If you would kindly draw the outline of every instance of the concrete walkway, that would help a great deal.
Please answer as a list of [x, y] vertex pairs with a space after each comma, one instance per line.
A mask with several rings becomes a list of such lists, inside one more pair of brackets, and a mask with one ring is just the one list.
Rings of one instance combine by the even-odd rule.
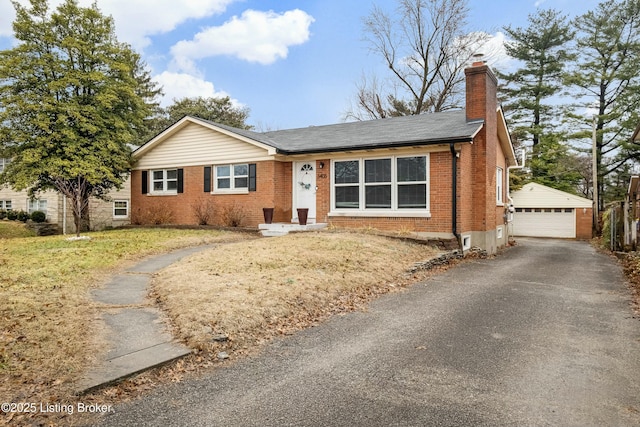
[[117, 382], [128, 377], [192, 353], [190, 349], [174, 341], [172, 335], [165, 330], [160, 318], [161, 312], [147, 299], [148, 287], [153, 274], [189, 255], [210, 248], [215, 245], [205, 245], [177, 250], [169, 253], [149, 258], [115, 276], [104, 287], [91, 292], [94, 302], [105, 305], [102, 309], [102, 318], [108, 330], [107, 335], [109, 349], [99, 362], [78, 384], [78, 393], [85, 393], [100, 387]]

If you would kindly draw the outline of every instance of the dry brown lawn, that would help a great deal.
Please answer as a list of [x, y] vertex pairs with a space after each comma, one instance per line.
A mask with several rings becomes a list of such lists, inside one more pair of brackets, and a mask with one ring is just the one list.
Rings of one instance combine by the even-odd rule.
[[[89, 290], [107, 279], [117, 268], [129, 265], [145, 256], [188, 246], [248, 238], [248, 234], [205, 230], [132, 229], [90, 233], [90, 241], [67, 241], [64, 236], [9, 238], [0, 239], [0, 392], [1, 402], [31, 402], [53, 404], [74, 401], [74, 385], [91, 363], [99, 341], [95, 336], [100, 334], [95, 319], [97, 311], [90, 298]], [[4, 414], [0, 411], [0, 425], [10, 420], [15, 425], [38, 423], [31, 421], [31, 414], [25, 413]], [[55, 420], [49, 419], [43, 425], [56, 424]]]
[[[314, 323], [334, 313], [360, 307], [374, 296], [401, 288], [417, 278], [407, 272], [414, 263], [434, 257], [439, 252], [425, 245], [370, 234], [317, 232], [222, 245], [195, 255], [162, 271], [152, 280], [153, 293], [170, 318], [176, 334], [190, 346], [206, 353], [215, 353], [219, 351], [248, 351], [256, 344], [276, 335], [290, 332]], [[226, 335], [230, 341], [222, 344], [212, 341], [212, 336]]]
[[[273, 336], [287, 334], [318, 322], [335, 313], [366, 307], [366, 303], [377, 295], [399, 289], [421, 277], [406, 272], [414, 263], [432, 258], [438, 252], [425, 245], [366, 233], [328, 232], [293, 234], [284, 237], [255, 239], [252, 234], [202, 230], [131, 229], [91, 234], [91, 241], [66, 241], [62, 236], [0, 239], [0, 396], [7, 402], [42, 402], [46, 404], [62, 404], [80, 401], [113, 404], [153, 387], [159, 382], [179, 381], [186, 372], [198, 371], [216, 364], [219, 351], [228, 352], [232, 359], [257, 349]], [[99, 308], [90, 301], [89, 290], [145, 256], [205, 243], [219, 243], [217, 247], [192, 256], [156, 275], [152, 283], [152, 295], [166, 314], [175, 335], [196, 350], [197, 354], [169, 366], [152, 371], [113, 387], [82, 397], [74, 396], [74, 383], [91, 364], [93, 353], [100, 349]], [[57, 414], [0, 414], [0, 425], [7, 422], [17, 425], [70, 425], [89, 421]], [[227, 335], [227, 342], [211, 341], [216, 334]]]

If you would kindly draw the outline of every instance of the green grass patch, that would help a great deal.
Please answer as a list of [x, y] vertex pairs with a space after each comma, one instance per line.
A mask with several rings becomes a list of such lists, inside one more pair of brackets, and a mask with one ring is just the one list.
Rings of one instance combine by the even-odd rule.
[[35, 232], [27, 228], [25, 224], [21, 222], [9, 221], [0, 221], [0, 239], [21, 238], [26, 237], [30, 237], [35, 236]]

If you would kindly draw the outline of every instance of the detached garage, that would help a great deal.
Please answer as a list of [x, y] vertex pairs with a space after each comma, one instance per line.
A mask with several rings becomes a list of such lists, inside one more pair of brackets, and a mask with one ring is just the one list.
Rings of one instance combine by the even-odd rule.
[[512, 235], [517, 236], [587, 239], [592, 238], [592, 201], [578, 196], [535, 183], [529, 183], [519, 190], [512, 193], [512, 197], [515, 210], [512, 225]]

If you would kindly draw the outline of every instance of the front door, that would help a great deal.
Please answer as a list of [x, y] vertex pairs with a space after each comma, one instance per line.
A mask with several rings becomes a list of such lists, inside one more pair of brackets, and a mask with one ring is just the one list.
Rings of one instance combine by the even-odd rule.
[[292, 211], [292, 222], [298, 222], [298, 217], [297, 208], [308, 208], [308, 223], [316, 223], [316, 182], [315, 161], [309, 162], [294, 162], [293, 191], [293, 200], [294, 208]]

